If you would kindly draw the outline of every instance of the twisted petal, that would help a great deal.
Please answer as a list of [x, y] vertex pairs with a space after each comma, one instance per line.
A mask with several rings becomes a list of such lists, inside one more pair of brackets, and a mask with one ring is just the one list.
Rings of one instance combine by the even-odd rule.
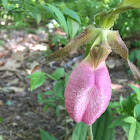
[[140, 82], [140, 72], [138, 68], [131, 62], [130, 61], [128, 58], [128, 50], [126, 44], [124, 42], [121, 38], [118, 32], [116, 31], [110, 31], [108, 34], [108, 42], [111, 48], [125, 60], [127, 61], [130, 68], [133, 74], [135, 79]]
[[58, 50], [50, 55], [49, 57], [48, 55], [47, 61], [49, 62], [58, 60], [63, 58], [67, 56], [76, 52], [80, 46], [90, 42], [93, 42], [99, 34], [101, 30], [98, 28], [93, 27], [95, 26], [90, 25], [89, 27], [84, 30], [77, 36], [73, 39], [63, 48], [59, 50]]
[[90, 125], [96, 121], [96, 119], [100, 117], [101, 115], [106, 109], [108, 105], [109, 101], [111, 97], [111, 84], [110, 79], [107, 68], [106, 69], [105, 62], [102, 62], [96, 70], [93, 70], [93, 69], [89, 63], [85, 61], [84, 61], [80, 63], [72, 73], [70, 76], [68, 83], [65, 90], [65, 105], [68, 112], [72, 119], [78, 123], [82, 121], [88, 125]]
[[63, 58], [76, 52], [80, 46], [81, 46], [87, 43], [91, 43], [95, 41], [96, 37], [100, 34], [101, 30], [100, 28], [95, 28], [94, 26], [90, 25], [89, 27], [84, 30], [77, 36], [73, 39], [63, 48], [54, 52], [47, 57], [45, 62], [44, 62], [40, 64], [35, 66], [32, 71], [31, 73], [35, 72], [42, 64], [45, 64], [49, 62], [56, 61]]

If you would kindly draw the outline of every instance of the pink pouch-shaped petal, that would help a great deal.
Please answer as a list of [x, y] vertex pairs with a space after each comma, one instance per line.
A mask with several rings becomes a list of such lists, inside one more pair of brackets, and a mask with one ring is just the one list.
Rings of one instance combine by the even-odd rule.
[[77, 122], [78, 123], [82, 121], [88, 125], [89, 125], [93, 124], [96, 120], [96, 119], [100, 117], [101, 115], [106, 109], [108, 105], [109, 101], [111, 97], [111, 84], [109, 74], [104, 62], [101, 63], [96, 70], [93, 69], [90, 64], [86, 61], [82, 61], [71, 74], [67, 85], [65, 91], [65, 103], [66, 109], [73, 120]]

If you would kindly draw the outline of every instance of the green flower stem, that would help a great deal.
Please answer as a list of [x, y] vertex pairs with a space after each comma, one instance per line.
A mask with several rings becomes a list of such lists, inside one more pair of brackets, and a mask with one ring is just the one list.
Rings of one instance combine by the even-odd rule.
[[102, 43], [106, 44], [107, 47], [111, 49], [111, 47], [109, 46], [107, 38], [108, 34], [108, 32], [111, 30], [103, 30], [101, 36], [102, 40], [101, 38], [102, 42]]
[[107, 37], [108, 33], [109, 30], [103, 30], [101, 35], [102, 41], [106, 41], [105, 42], [107, 41]]
[[88, 132], [89, 140], [94, 140], [92, 130], [92, 125], [91, 125], [89, 126], [88, 127]]

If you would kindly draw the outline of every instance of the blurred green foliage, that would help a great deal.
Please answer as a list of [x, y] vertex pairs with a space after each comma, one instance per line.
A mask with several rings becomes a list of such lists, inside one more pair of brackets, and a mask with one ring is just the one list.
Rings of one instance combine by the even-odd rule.
[[110, 102], [112, 104], [109, 104], [109, 108], [116, 110], [115, 112], [119, 114], [120, 116], [111, 123], [108, 128], [112, 128], [116, 126], [122, 126], [127, 135], [128, 139], [129, 140], [139, 140], [140, 136], [140, 89], [132, 85], [128, 85], [133, 89], [133, 91], [129, 97], [128, 95], [126, 99], [123, 99], [122, 95], [121, 97], [120, 95], [120, 101], [115, 103], [117, 103], [114, 107], [114, 104]]
[[136, 49], [132, 51], [131, 52], [129, 56], [130, 60], [138, 66], [140, 66], [140, 48], [139, 50], [137, 49]]
[[65, 107], [64, 102], [64, 90], [68, 81], [69, 77], [69, 76], [66, 72], [65, 74], [64, 68], [60, 68], [58, 69], [51, 74], [50, 75], [46, 73], [46, 74], [42, 72], [36, 72], [26, 77], [26, 78], [30, 78], [30, 83], [31, 91], [32, 91], [37, 88], [41, 86], [45, 83], [45, 79], [48, 78], [49, 78], [55, 81], [53, 86], [53, 90], [50, 90], [43, 93], [39, 93], [37, 97], [38, 97], [38, 102], [42, 104], [43, 104], [44, 108], [43, 107], [43, 111], [47, 111], [48, 108], [54, 108], [57, 116], [58, 115], [59, 115], [60, 110], [59, 109], [58, 104], [62, 106], [63, 107]]
[[[1, 14], [0, 18], [4, 20], [14, 21], [15, 25], [15, 26], [22, 25], [22, 26], [33, 25], [34, 21], [32, 18], [36, 18], [38, 23], [39, 23], [41, 19], [41, 25], [45, 22], [49, 22], [50, 19], [52, 19], [52, 15], [45, 10], [42, 5], [46, 4], [44, 3], [51, 4], [57, 6], [60, 10], [67, 9], [65, 8], [71, 9], [77, 12], [80, 17], [82, 24], [82, 26], [86, 26], [90, 24], [94, 23], [94, 15], [95, 15], [103, 10], [108, 10], [108, 11], [118, 6], [122, 1], [123, 0], [87, 0], [56, 0], [58, 1], [52, 0], [6, 0], [2, 0], [0, 3], [0, 7]], [[120, 14], [119, 19], [115, 22], [114, 29], [119, 30], [121, 35], [126, 38], [130, 33], [140, 32], [140, 30], [139, 26], [140, 20], [139, 16], [140, 14], [140, 10], [130, 10], [122, 14]]]
[[[14, 0], [1, 0], [0, 3], [0, 14], [1, 28], [11, 28], [26, 27], [34, 27], [38, 26], [37, 24], [38, 22], [40, 27], [41, 26], [47, 27], [45, 26], [53, 20], [51, 19], [55, 19], [59, 25], [61, 25], [69, 37], [69, 38], [73, 38], [76, 34], [78, 31], [82, 30], [82, 27], [86, 27], [90, 24], [95, 24], [94, 20], [94, 16], [98, 13], [99, 13], [103, 10], [105, 10], [110, 11], [110, 10], [119, 6], [122, 1], [123, 0], [67, 0]], [[126, 38], [131, 36], [132, 40], [136, 40], [133, 42], [131, 41], [130, 46], [128, 46], [132, 52], [130, 50], [130, 60], [134, 62], [136, 65], [140, 65], [140, 58], [138, 47], [139, 49], [140, 43], [139, 44], [140, 36], [140, 30], [139, 26], [140, 20], [140, 10], [136, 9], [137, 10], [129, 10], [119, 15], [118, 19], [115, 22], [114, 26], [114, 30], [119, 30], [120, 35], [121, 33], [122, 38]], [[56, 36], [55, 36], [53, 40], [57, 45], [60, 42], [65, 45], [67, 42], [63, 41], [66, 39]], [[137, 48], [136, 52], [135, 48]]]
[[58, 6], [53, 5], [48, 2], [41, 0], [2, 0], [0, 3], [0, 9], [1, 13], [0, 20], [2, 21], [1, 24], [1, 25], [5, 25], [5, 27], [6, 27], [12, 24], [13, 25], [16, 27], [19, 26], [23, 26], [21, 27], [28, 26], [35, 26], [36, 28], [36, 24], [34, 24], [34, 20], [32, 19], [35, 19], [37, 24], [39, 24], [39, 23], [44, 25], [53, 19], [63, 28], [66, 33], [68, 37], [73, 38], [76, 34], [78, 30], [81, 23], [81, 21], [79, 17], [76, 12], [72, 10], [67, 8], [68, 9], [64, 8], [59, 10], [57, 7]]
[[[95, 15], [103, 10], [108, 10], [108, 11], [112, 9], [113, 8], [117, 8], [115, 7], [119, 6], [122, 1], [122, 0], [88, 0], [72, 0], [68, 1], [68, 0], [55, 3], [57, 2], [53, 1], [53, 2], [59, 6], [61, 8], [65, 7], [69, 7], [71, 9], [75, 10], [79, 15], [81, 19], [83, 27], [84, 26], [86, 26], [90, 24], [94, 23], [94, 15]], [[120, 30], [119, 31], [122, 37], [127, 37], [131, 32], [131, 34], [136, 32], [140, 32], [139, 24], [140, 22], [140, 10], [130, 10], [124, 13], [119, 15], [119, 19], [116, 21], [114, 27], [112, 27], [116, 30]]]

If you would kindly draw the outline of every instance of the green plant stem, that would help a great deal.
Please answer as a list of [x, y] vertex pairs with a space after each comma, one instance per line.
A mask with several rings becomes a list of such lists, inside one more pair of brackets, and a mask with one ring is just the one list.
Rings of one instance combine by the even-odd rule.
[[92, 130], [92, 125], [91, 125], [89, 126], [88, 127], [88, 132], [89, 140], [94, 140]]

